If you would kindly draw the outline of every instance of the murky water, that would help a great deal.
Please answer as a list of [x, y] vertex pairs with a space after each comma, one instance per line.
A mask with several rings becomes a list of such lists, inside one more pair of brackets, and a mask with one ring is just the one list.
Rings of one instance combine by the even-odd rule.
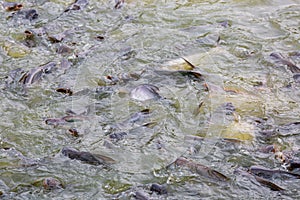
[[[258, 1], [254, 0], [208, 1], [127, 1], [115, 10], [115, 1], [100, 1], [90, 0], [87, 5], [80, 4], [79, 10], [70, 7], [74, 1], [47, 0], [39, 1], [20, 1], [24, 9], [36, 9], [39, 16], [31, 20], [1, 8], [0, 13], [0, 75], [1, 79], [0, 166], [0, 193], [3, 199], [136, 199], [141, 192], [144, 198], [157, 199], [260, 199], [273, 198], [294, 199], [299, 198], [299, 180], [274, 177], [269, 180], [286, 190], [273, 191], [253, 179], [235, 173], [237, 167], [247, 169], [251, 166], [258, 165], [268, 168], [285, 170], [273, 153], [263, 153], [258, 150], [267, 145], [275, 144], [279, 151], [293, 152], [294, 160], [299, 154], [299, 128], [295, 122], [299, 122], [299, 82], [286, 63], [276, 61], [269, 56], [273, 52], [280, 53], [295, 65], [300, 65], [300, 23], [300, 1]], [[107, 166], [96, 166], [66, 157], [61, 153], [62, 147], [71, 147], [79, 150], [112, 157], [117, 163]], [[227, 176], [231, 180], [222, 182], [200, 175], [189, 169], [167, 166], [181, 156], [209, 167]], [[50, 73], [45, 73], [39, 81], [25, 85], [19, 82], [21, 75], [8, 79], [9, 74], [20, 67], [26, 72], [51, 61], [57, 62], [57, 69]], [[150, 84], [159, 88], [158, 93], [161, 98], [144, 101], [132, 99], [129, 92], [140, 84]], [[76, 119], [55, 126], [44, 123], [46, 119], [53, 118], [61, 119], [71, 109]], [[49, 190], [43, 188], [42, 181], [49, 176], [62, 182], [64, 188]], [[165, 184], [169, 194], [159, 194], [149, 190], [151, 183]], [[71, 96], [55, 91], [59, 88], [69, 88], [74, 92]], [[111, 134], [125, 132], [119, 139], [112, 138]], [[68, 129], [77, 129], [79, 137], [72, 135]], [[192, 67], [195, 74], [185, 74], [187, 69]], [[263, 134], [273, 129], [272, 135]], [[25, 31], [34, 35], [26, 37]], [[200, 78], [196, 72], [203, 74]]]

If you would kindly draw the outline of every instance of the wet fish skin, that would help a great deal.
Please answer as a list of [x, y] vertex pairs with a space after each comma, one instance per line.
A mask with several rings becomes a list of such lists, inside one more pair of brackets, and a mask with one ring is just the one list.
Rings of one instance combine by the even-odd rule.
[[249, 178], [249, 180], [253, 180], [254, 177], [255, 181], [256, 181], [262, 185], [267, 187], [274, 191], [282, 191], [286, 190], [281, 187], [268, 180], [258, 176], [250, 173], [246, 171], [239, 168], [238, 168], [236, 169], [235, 169], [234, 173], [237, 174], [241, 175], [241, 176]]
[[61, 119], [67, 122], [73, 122], [82, 121], [87, 118], [85, 116], [77, 115], [69, 115], [67, 116], [61, 118]]
[[5, 9], [7, 11], [17, 11], [23, 8], [23, 5], [19, 3], [11, 2], [3, 2], [2, 5]]
[[16, 12], [12, 13], [12, 18], [21, 19], [25, 19], [31, 21], [35, 20], [37, 19], [39, 15], [37, 11], [34, 9], [21, 9], [23, 10], [19, 10]]
[[272, 144], [273, 145], [268, 145], [260, 148], [259, 151], [259, 152], [266, 153], [272, 153], [270, 152], [275, 153], [277, 151], [277, 147], [276, 146]]
[[63, 12], [67, 12], [71, 10], [80, 10], [86, 7], [88, 4], [89, 3], [88, 0], [75, 0], [75, 2], [70, 5], [69, 8], [68, 8]]
[[66, 121], [65, 121], [60, 118], [49, 118], [45, 120], [45, 123], [48, 125], [54, 125], [52, 126], [57, 127], [58, 125], [62, 125], [66, 123]]
[[9, 74], [4, 78], [6, 78], [5, 83], [8, 87], [8, 85], [16, 83], [17, 79], [17, 77], [18, 77], [25, 73], [25, 72], [22, 68], [19, 68], [15, 69], [9, 72]]
[[287, 58], [286, 58], [280, 53], [279, 53], [273, 52], [275, 53], [271, 53], [270, 56], [271, 57], [275, 59], [282, 64], [287, 66], [289, 70], [293, 73], [300, 73], [300, 68], [295, 64]]
[[300, 83], [300, 73], [295, 73], [293, 76], [293, 78], [296, 83]]
[[50, 177], [48, 177], [43, 180], [43, 185], [44, 189], [48, 190], [59, 189], [63, 188], [63, 185], [58, 179]]
[[138, 200], [149, 200], [149, 199], [145, 193], [141, 191], [137, 191], [137, 193], [136, 191], [134, 197]]
[[75, 128], [71, 128], [68, 130], [71, 135], [75, 137], [79, 137], [79, 133], [78, 130], [75, 129]]
[[25, 85], [29, 85], [34, 83], [40, 80], [41, 79], [43, 74], [47, 74], [52, 72], [55, 68], [56, 67], [56, 63], [54, 62], [49, 62], [36, 68], [34, 68], [30, 70], [24, 74], [23, 75], [19, 80], [19, 82], [25, 84]]
[[149, 115], [150, 111], [149, 109], [145, 109], [132, 115], [129, 120], [129, 123], [134, 123], [140, 120]]
[[162, 76], [167, 76], [173, 79], [175, 78], [176, 79], [180, 80], [185, 78], [186, 79], [194, 81], [204, 81], [204, 79], [201, 73], [195, 71], [183, 70], [172, 71], [164, 70], [156, 70], [155, 73]]
[[162, 195], [162, 194], [166, 194], [168, 193], [167, 189], [165, 185], [160, 185], [156, 183], [153, 183], [150, 188], [150, 191], [156, 192], [157, 194]]
[[291, 123], [290, 123], [277, 127], [276, 131], [279, 135], [286, 136], [297, 135], [299, 134], [300, 122], [293, 122]]
[[229, 179], [229, 178], [219, 172], [201, 164], [193, 161], [187, 160], [187, 159], [183, 157], [178, 157], [180, 158], [177, 158], [175, 162], [174, 161], [175, 166], [180, 166], [189, 168], [192, 171], [194, 171], [200, 175], [205, 177], [214, 179], [218, 181], [228, 181]]
[[78, 115], [72, 111], [71, 110], [67, 110], [67, 115], [63, 117], [59, 118], [49, 118], [45, 119], [45, 123], [48, 125], [54, 125], [52, 126], [57, 127], [59, 125], [63, 125], [67, 123], [82, 121], [88, 118], [86, 116]]
[[32, 84], [41, 78], [42, 74], [43, 73], [41, 69], [32, 69], [26, 73], [20, 78], [19, 82], [24, 84], [27, 85]]
[[70, 88], [58, 88], [57, 87], [56, 92], [63, 93], [67, 95], [72, 96], [73, 92]]
[[158, 94], [159, 88], [153, 85], [149, 84], [143, 84], [138, 86], [132, 90], [131, 89], [130, 96], [131, 98], [140, 101], [144, 101], [154, 99], [159, 99], [162, 97]]
[[72, 148], [64, 147], [62, 150], [62, 154], [65, 156], [69, 157], [71, 159], [79, 160], [89, 164], [96, 165], [102, 165], [111, 164], [115, 162], [114, 160], [108, 157], [102, 155], [94, 154], [93, 154], [89, 152], [82, 151], [78, 151]]
[[277, 170], [269, 169], [264, 167], [258, 166], [251, 166], [249, 169], [249, 171], [250, 173], [258, 176], [261, 177], [269, 179], [275, 177], [273, 176], [278, 176], [288, 178], [295, 178], [300, 179], [300, 174], [297, 174], [281, 170]]
[[282, 191], [286, 190], [277, 185], [273, 183], [272, 182], [258, 176], [254, 176], [258, 183], [259, 182], [261, 184], [266, 186], [270, 188], [271, 190], [276, 191]]
[[291, 171], [295, 169], [299, 169], [300, 167], [300, 160], [290, 160], [288, 164], [287, 169]]
[[118, 133], [113, 133], [109, 135], [109, 138], [117, 142], [118, 141], [123, 139], [127, 134], [126, 132], [116, 132]]
[[116, 9], [120, 9], [123, 5], [125, 2], [125, 0], [115, 0], [115, 4], [114, 8]]

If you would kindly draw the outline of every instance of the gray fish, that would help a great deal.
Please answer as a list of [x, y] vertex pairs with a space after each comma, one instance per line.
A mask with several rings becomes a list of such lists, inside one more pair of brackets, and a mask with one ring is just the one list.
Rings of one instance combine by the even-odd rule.
[[43, 74], [46, 74], [51, 73], [56, 66], [56, 63], [54, 62], [50, 62], [35, 68], [34, 68], [30, 70], [24, 74], [23, 75], [20, 79], [19, 82], [25, 84], [25, 85], [29, 85], [34, 83], [40, 80], [41, 79]]
[[267, 187], [274, 191], [282, 191], [286, 190], [284, 189], [272, 182], [268, 180], [258, 176], [254, 174], [252, 174], [246, 171], [239, 168], [238, 168], [236, 169], [235, 169], [234, 173], [237, 174], [242, 175], [240, 176], [246, 177], [250, 180], [252, 181], [256, 181], [262, 185]]
[[270, 178], [277, 177], [289, 179], [291, 178], [295, 178], [300, 179], [300, 175], [298, 174], [293, 173], [281, 170], [272, 169], [264, 168], [266, 167], [256, 166], [252, 166], [249, 168], [249, 172], [252, 174], [256, 175], [260, 177], [267, 178], [267, 179]]
[[123, 5], [125, 2], [125, 0], [115, 0], [115, 4], [114, 8], [116, 9], [120, 9]]
[[175, 162], [174, 161], [175, 166], [186, 167], [192, 171], [193, 171], [202, 176], [209, 178], [211, 178], [218, 181], [228, 181], [229, 179], [228, 177], [224, 175], [219, 172], [201, 164], [187, 159], [183, 157], [178, 157], [180, 158], [177, 158]]
[[167, 188], [165, 185], [160, 185], [156, 183], [153, 183], [150, 188], [150, 192], [151, 191], [155, 192], [160, 195], [165, 194], [167, 194], [168, 193]]
[[64, 188], [63, 184], [57, 179], [52, 177], [48, 177], [43, 180], [43, 185], [44, 189], [48, 190], [59, 189]]
[[178, 81], [182, 81], [182, 80], [186, 81], [187, 80], [198, 81], [200, 82], [205, 80], [201, 74], [201, 73], [194, 71], [182, 70], [174, 71], [160, 70], [156, 70], [155, 73], [162, 76], [166, 76], [172, 79], [174, 79]]
[[154, 99], [159, 99], [162, 97], [158, 94], [159, 88], [153, 85], [147, 84], [143, 84], [138, 86], [132, 90], [131, 89], [130, 96], [131, 98], [140, 101], [144, 101]]
[[68, 8], [63, 12], [67, 12], [71, 10], [80, 10], [86, 7], [88, 4], [89, 3], [88, 0], [76, 0], [74, 3], [69, 6], [69, 8]]
[[64, 147], [62, 150], [62, 154], [65, 156], [69, 157], [71, 159], [79, 160], [89, 164], [96, 165], [102, 165], [111, 164], [116, 163], [114, 162], [116, 161], [109, 157], [97, 154], [93, 154], [89, 152], [82, 151], [78, 151], [72, 148]]
[[295, 74], [296, 73], [300, 73], [300, 68], [295, 64], [287, 58], [285, 58], [282, 54], [278, 53], [271, 53], [270, 56], [276, 60], [278, 62], [282, 64], [287, 66], [290, 71]]
[[12, 14], [11, 18], [18, 19], [16, 20], [20, 19], [32, 21], [37, 19], [39, 15], [38, 16], [38, 12], [34, 9], [25, 9], [27, 10], [23, 9], [25, 10], [19, 10], [16, 12], [12, 13]]

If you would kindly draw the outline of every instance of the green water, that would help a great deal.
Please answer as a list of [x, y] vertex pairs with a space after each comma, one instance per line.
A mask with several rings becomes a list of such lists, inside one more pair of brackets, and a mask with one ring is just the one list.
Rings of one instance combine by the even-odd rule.
[[[25, 9], [35, 8], [40, 16], [32, 21], [10, 18], [11, 12], [0, 9], [0, 76], [1, 80], [0, 163], [0, 190], [4, 199], [134, 199], [132, 192], [142, 190], [153, 199], [263, 199], [270, 198], [297, 199], [300, 195], [298, 190], [299, 180], [273, 180], [287, 190], [282, 194], [233, 173], [238, 166], [247, 167], [260, 165], [270, 168], [281, 168], [280, 164], [274, 158], [274, 154], [257, 155], [256, 150], [261, 146], [274, 143], [287, 150], [299, 150], [299, 135], [266, 139], [259, 137], [256, 126], [251, 122], [253, 118], [267, 119], [271, 126], [299, 121], [299, 86], [292, 78], [293, 74], [283, 66], [273, 62], [269, 55], [274, 51], [287, 55], [300, 50], [300, 0], [276, 1], [237, 0], [225, 1], [189, 1], [185, 0], [171, 1], [126, 1], [121, 9], [114, 9], [115, 2], [91, 0], [83, 10], [63, 12], [73, 1], [50, 0], [36, 1], [21, 1]], [[10, 71], [19, 68], [26, 70], [37, 67], [50, 61], [58, 62], [58, 69], [25, 89], [19, 84], [6, 84], [6, 78]], [[219, 183], [185, 171], [164, 169], [181, 155], [219, 171], [232, 179], [227, 183]], [[210, 92], [204, 88], [204, 82], [178, 80], [167, 76], [158, 76], [154, 71], [169, 68], [168, 62], [184, 57], [197, 67], [193, 70], [202, 73]], [[65, 158], [60, 151], [65, 146], [109, 156], [118, 162], [108, 169]], [[164, 100], [140, 102], [131, 99], [128, 93], [135, 86], [147, 83], [156, 85]], [[46, 35], [38, 36], [34, 47], [24, 46], [24, 31], [43, 27], [49, 36], [69, 31], [61, 43], [51, 43]], [[86, 112], [86, 119], [56, 127], [46, 125], [44, 119], [64, 117], [68, 108], [77, 113]], [[111, 92], [104, 94], [95, 92], [97, 88], [102, 87], [107, 80], [106, 76], [120, 76], [131, 73], [139, 74], [140, 78], [107, 86]], [[224, 114], [218, 115], [215, 110], [224, 102], [233, 102], [240, 122], [227, 121]], [[66, 188], [48, 191], [39, 184], [46, 177], [54, 177], [63, 182]], [[133, 114], [144, 109], [150, 109], [150, 116], [137, 124], [123, 123]], [[147, 187], [154, 182], [168, 185], [168, 195], [161, 196], [150, 193]], [[118, 131], [126, 131], [128, 136], [117, 142], [111, 142], [108, 135], [115, 124], [122, 124]], [[33, 166], [22, 166], [24, 161], [6, 148], [15, 149], [27, 158], [37, 160], [38, 164]], [[59, 87], [71, 88], [75, 94], [71, 97], [55, 91]], [[57, 54], [57, 47], [63, 44], [69, 46], [73, 53]], [[206, 138], [203, 142], [187, 141], [184, 136], [197, 135]], [[225, 143], [219, 140], [225, 137], [243, 140], [240, 144]], [[64, 58], [73, 63], [68, 69], [60, 69], [60, 62]], [[69, 134], [68, 128], [76, 128], [80, 135], [77, 139]], [[153, 126], [145, 127], [140, 124], [153, 122]], [[198, 150], [195, 154], [190, 149], [196, 145]], [[236, 90], [235, 94], [224, 91], [231, 89]], [[299, 65], [299, 56], [293, 60]], [[202, 101], [204, 106], [197, 109]]]

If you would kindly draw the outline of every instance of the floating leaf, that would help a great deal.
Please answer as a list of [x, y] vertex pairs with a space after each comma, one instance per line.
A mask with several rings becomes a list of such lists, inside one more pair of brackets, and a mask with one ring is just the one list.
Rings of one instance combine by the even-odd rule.
[[131, 184], [123, 183], [119, 182], [121, 181], [110, 180], [106, 180], [103, 185], [102, 187], [106, 193], [111, 194], [117, 194], [124, 191], [128, 190], [132, 185]]
[[20, 58], [24, 57], [28, 54], [30, 53], [30, 49], [25, 46], [23, 46], [23, 45], [10, 42], [7, 42], [7, 41], [3, 43], [2, 46], [4, 50], [7, 54], [9, 56], [13, 58]]
[[222, 132], [222, 137], [230, 139], [236, 139], [244, 141], [249, 141], [253, 140], [254, 136], [254, 126], [246, 122], [238, 122], [234, 121], [227, 127], [225, 131]]

